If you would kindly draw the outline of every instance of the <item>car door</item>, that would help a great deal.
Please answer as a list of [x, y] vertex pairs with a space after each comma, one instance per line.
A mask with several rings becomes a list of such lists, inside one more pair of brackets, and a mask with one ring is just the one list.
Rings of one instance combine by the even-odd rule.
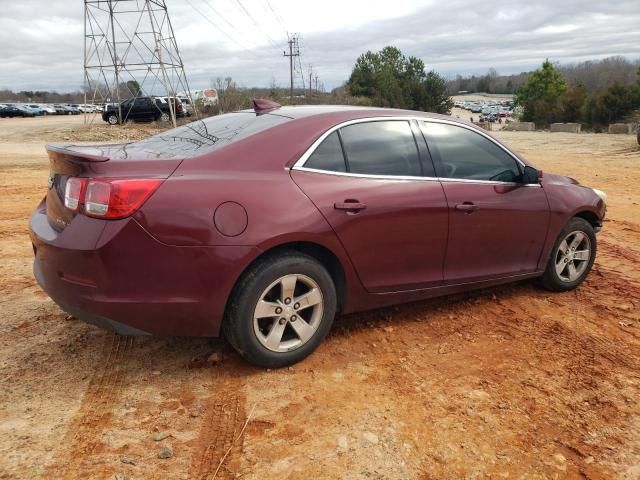
[[[134, 102], [131, 98], [121, 103], [120, 109], [123, 121], [134, 120], [137, 118], [136, 113], [134, 106]], [[115, 105], [116, 112], [118, 107], [116, 103]]]
[[523, 166], [519, 160], [490, 137], [470, 127], [443, 122], [427, 121], [420, 123], [447, 199], [450, 217], [449, 239], [444, 268], [444, 278], [446, 282], [453, 283], [481, 280], [487, 278], [535, 271], [541, 254], [548, 227], [549, 217], [549, 207], [546, 195], [540, 184], [526, 185], [521, 183]]
[[[442, 272], [448, 229], [447, 205], [441, 184], [434, 177], [433, 166], [429, 158], [422, 158], [411, 124], [408, 120], [386, 120], [382, 121], [360, 121], [331, 132], [295, 165], [291, 172], [292, 178], [322, 213], [337, 235], [348, 254], [364, 287], [371, 292], [397, 291], [440, 285], [443, 278]], [[415, 133], [421, 135], [416, 125]]]
[[150, 99], [145, 97], [140, 98], [136, 98], [135, 101], [134, 112], [135, 110], [135, 118], [141, 120], [152, 120], [154, 117], [154, 113], [152, 110], [152, 103]]

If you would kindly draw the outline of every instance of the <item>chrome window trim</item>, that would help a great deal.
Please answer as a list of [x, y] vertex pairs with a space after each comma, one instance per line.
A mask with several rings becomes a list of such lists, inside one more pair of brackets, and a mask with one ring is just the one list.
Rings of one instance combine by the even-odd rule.
[[415, 176], [402, 176], [386, 175], [364, 174], [345, 172], [340, 172], [302, 167], [294, 167], [290, 170], [338, 176], [379, 180], [426, 181], [448, 183], [464, 183], [503, 186], [536, 187], [541, 188], [542, 184], [523, 184], [515, 182], [487, 181], [485, 180], [457, 179], [437, 177]]
[[315, 151], [318, 146], [330, 135], [336, 131], [344, 127], [355, 124], [382, 121], [405, 121], [408, 123], [415, 117], [395, 116], [390, 116], [386, 117], [370, 117], [351, 120], [335, 125], [322, 134], [302, 155], [295, 163], [291, 169], [297, 169], [297, 167], [303, 167], [307, 160]]
[[293, 166], [291, 170], [302, 171], [331, 175], [351, 177], [384, 180], [393, 180], [416, 181], [438, 181], [438, 177], [414, 176], [384, 175], [354, 173], [348, 172], [340, 172], [303, 167], [297, 167]]
[[332, 127], [322, 134], [301, 156], [290, 169], [293, 170], [305, 171], [324, 174], [360, 178], [391, 180], [436, 181], [451, 183], [487, 184], [509, 186], [536, 187], [542, 188], [542, 184], [522, 184], [515, 182], [506, 182], [487, 180], [462, 179], [442, 177], [406, 176], [363, 174], [347, 172], [340, 172], [303, 167], [304, 165], [320, 144], [331, 134], [344, 127], [355, 124], [382, 121], [403, 121], [410, 122], [414, 120], [418, 122], [437, 123], [448, 124], [464, 128], [479, 134], [493, 143], [508, 154], [520, 165], [524, 168], [526, 166], [520, 159], [490, 136], [486, 134], [480, 129], [461, 123], [444, 119], [429, 118], [414, 116], [390, 116], [382, 117], [378, 116], [351, 120], [343, 122]]

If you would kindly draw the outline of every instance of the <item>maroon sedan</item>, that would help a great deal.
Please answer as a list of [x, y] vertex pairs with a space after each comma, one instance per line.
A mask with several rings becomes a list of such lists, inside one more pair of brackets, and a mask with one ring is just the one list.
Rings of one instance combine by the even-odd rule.
[[81, 319], [127, 334], [217, 336], [221, 333], [249, 362], [270, 368], [292, 364], [309, 355], [327, 335], [337, 311], [345, 313], [537, 277], [543, 286], [554, 291], [572, 290], [584, 280], [596, 257], [596, 236], [606, 212], [605, 193], [580, 185], [570, 178], [542, 173], [487, 133], [468, 123], [444, 116], [411, 111], [328, 106], [285, 107], [257, 100], [255, 109], [208, 118], [131, 144], [90, 146], [48, 145], [51, 167], [48, 193], [29, 220], [35, 258], [34, 273], [41, 286], [64, 310]]

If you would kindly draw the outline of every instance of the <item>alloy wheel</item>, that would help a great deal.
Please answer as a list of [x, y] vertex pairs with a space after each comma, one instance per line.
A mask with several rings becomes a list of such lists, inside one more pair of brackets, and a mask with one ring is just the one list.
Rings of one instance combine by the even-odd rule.
[[298, 349], [309, 341], [313, 336], [321, 323], [324, 311], [323, 294], [318, 284], [310, 277], [300, 274], [288, 274], [275, 281], [264, 290], [254, 310], [254, 332], [259, 342], [266, 348], [275, 352], [287, 352]]
[[555, 269], [556, 273], [561, 280], [565, 282], [573, 282], [582, 276], [588, 266], [591, 255], [591, 242], [588, 236], [582, 231], [573, 231], [564, 238], [558, 247], [555, 258]]

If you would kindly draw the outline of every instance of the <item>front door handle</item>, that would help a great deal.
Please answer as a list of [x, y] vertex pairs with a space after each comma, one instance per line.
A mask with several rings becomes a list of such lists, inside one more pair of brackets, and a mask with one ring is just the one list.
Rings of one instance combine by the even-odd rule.
[[469, 214], [479, 209], [479, 206], [476, 205], [471, 202], [465, 202], [457, 205], [456, 204], [455, 209], [459, 211], [463, 211], [464, 213]]
[[334, 203], [334, 208], [337, 210], [344, 210], [348, 213], [356, 213], [367, 208], [366, 204], [362, 203], [355, 199], [347, 199], [343, 202], [338, 202]]

